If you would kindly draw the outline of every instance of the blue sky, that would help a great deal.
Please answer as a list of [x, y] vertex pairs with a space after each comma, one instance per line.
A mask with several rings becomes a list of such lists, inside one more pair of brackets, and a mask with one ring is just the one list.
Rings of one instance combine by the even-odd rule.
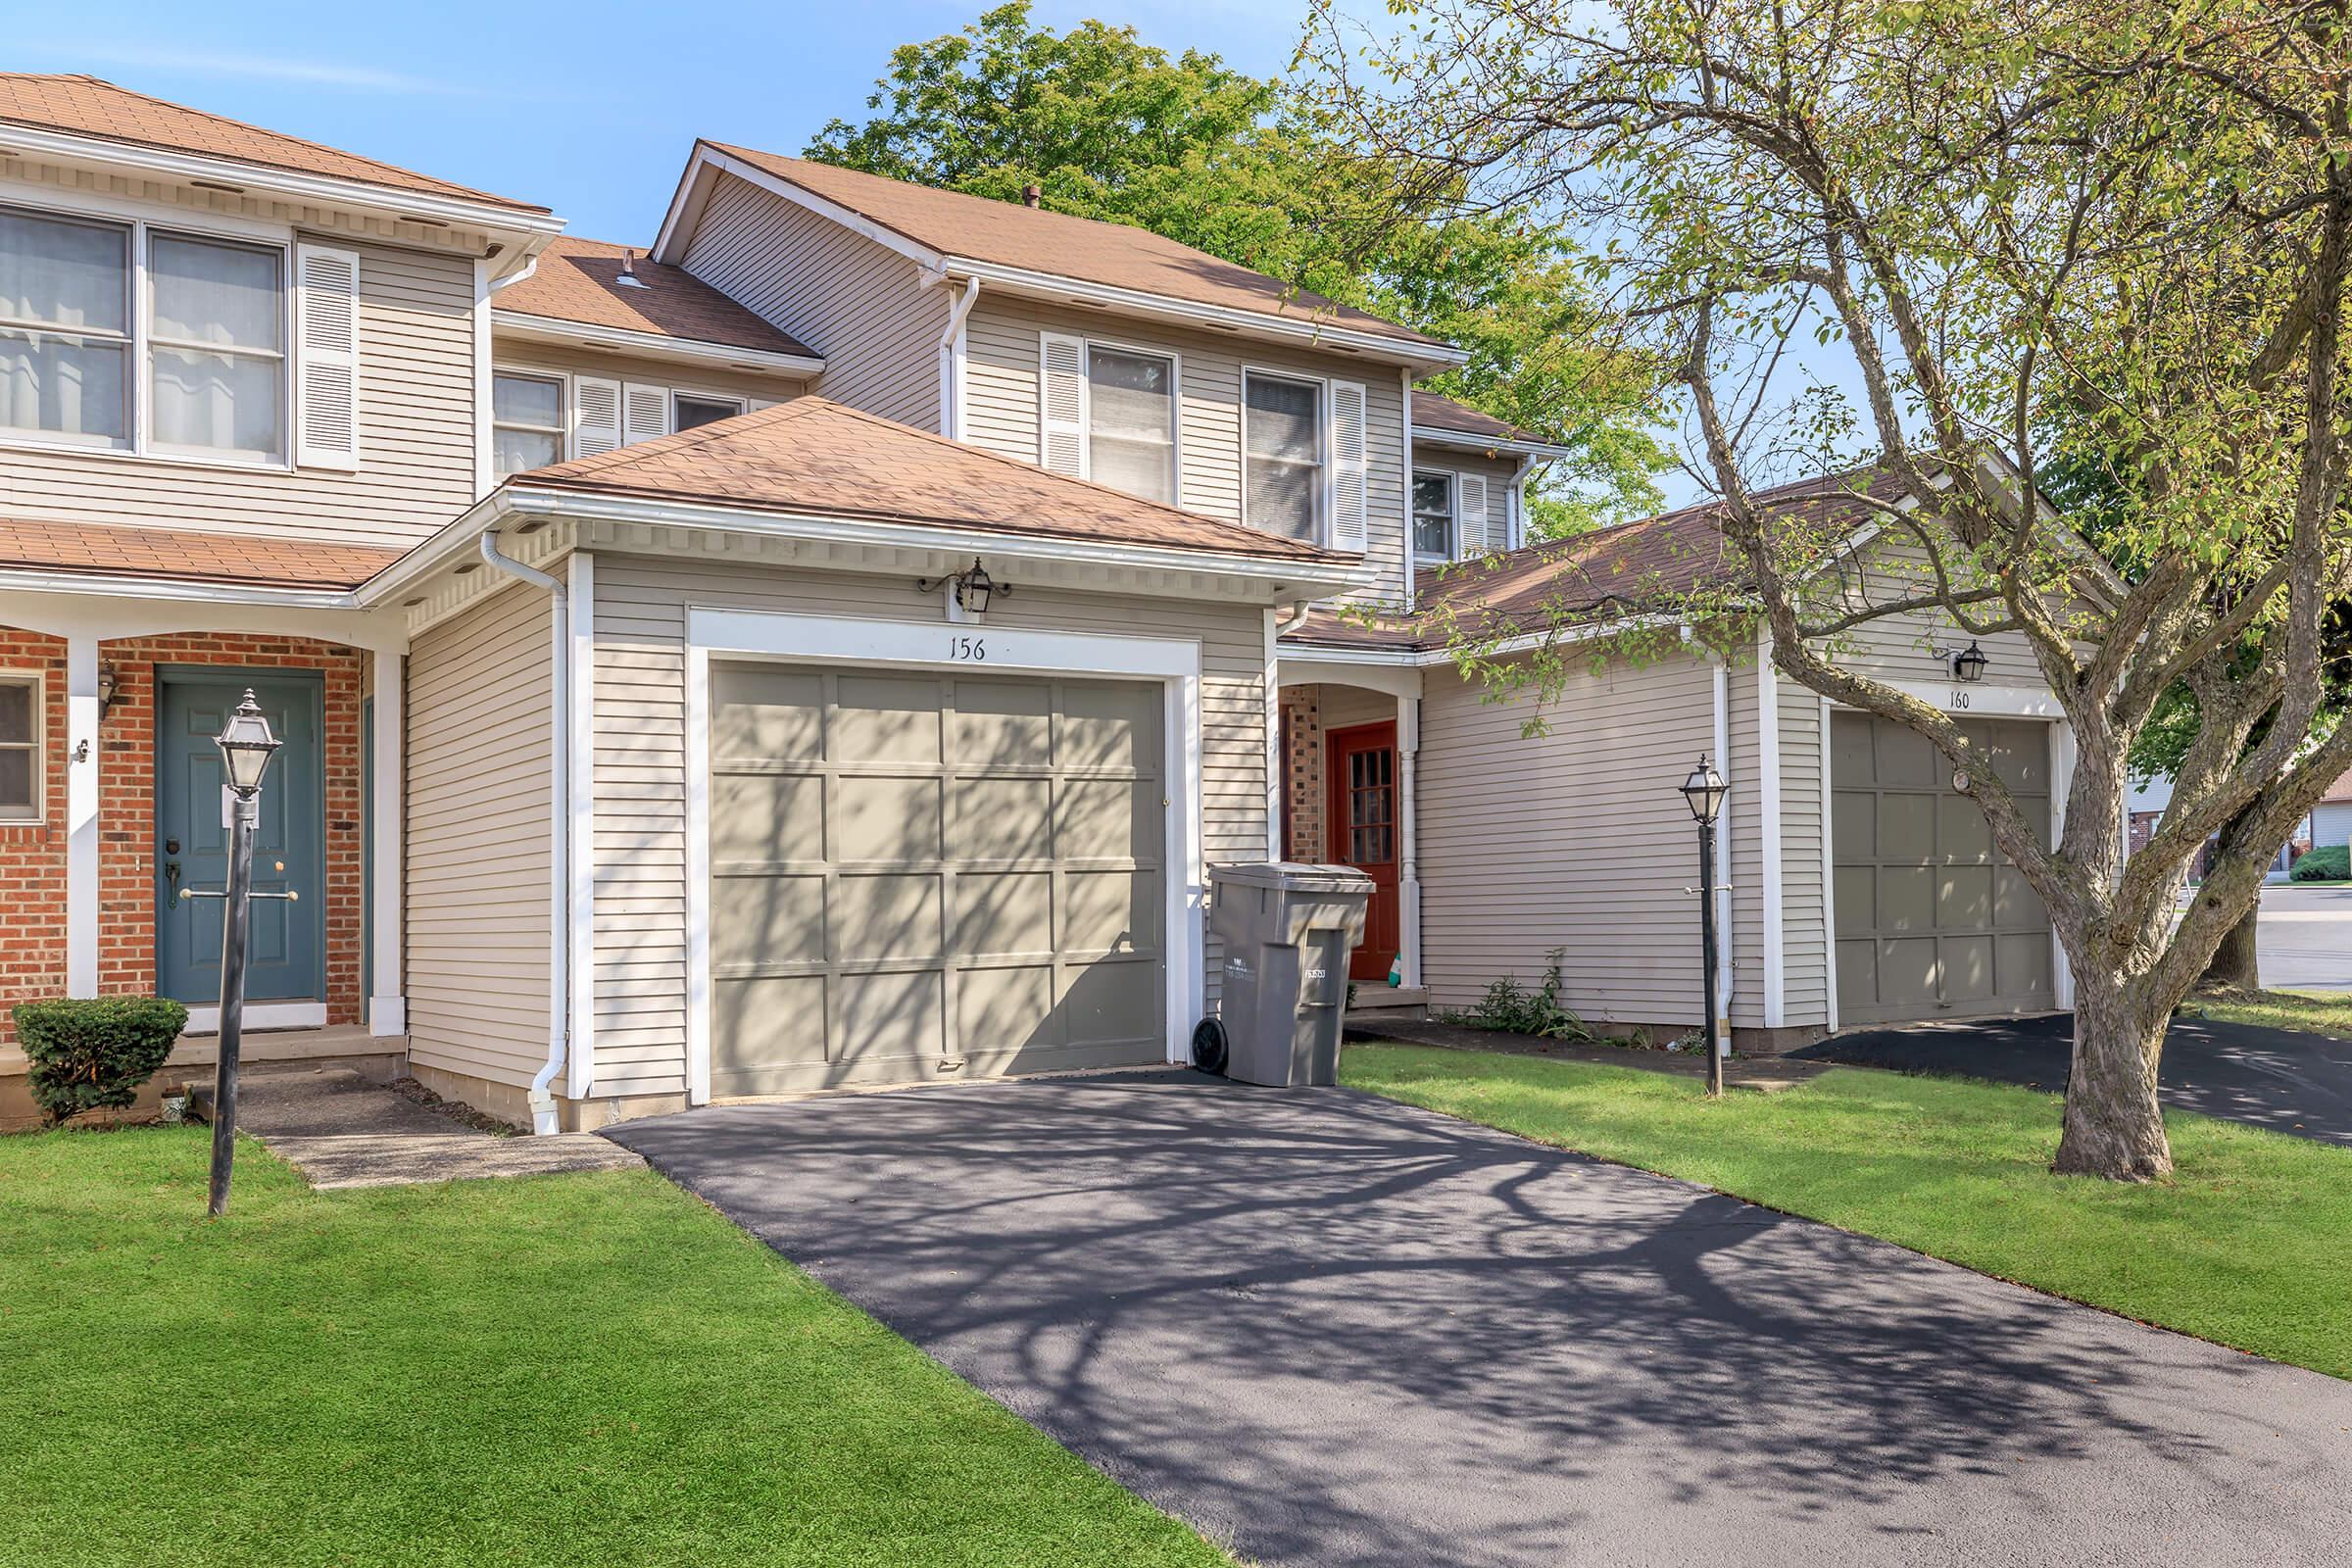
[[[682, 7], [525, 0], [399, 0], [377, 11], [248, 0], [198, 8], [179, 0], [90, 0], [46, 8], [11, 26], [8, 69], [89, 73], [136, 89], [553, 208], [582, 236], [627, 242], [649, 241], [697, 134], [795, 155], [831, 117], [861, 118], [864, 98], [894, 46], [955, 30], [977, 16], [985, 0], [857, 0]], [[1210, 50], [1258, 74], [1279, 74], [1296, 45], [1303, 5], [1224, 0], [1123, 0], [1111, 7], [1044, 2], [1037, 19], [1058, 28], [1089, 15], [1134, 24], [1154, 45]]]

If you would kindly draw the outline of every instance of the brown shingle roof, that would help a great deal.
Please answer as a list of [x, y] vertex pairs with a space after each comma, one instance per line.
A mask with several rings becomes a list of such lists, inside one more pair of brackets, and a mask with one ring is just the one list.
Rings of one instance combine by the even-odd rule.
[[[630, 247], [565, 236], [554, 240], [540, 256], [534, 272], [494, 295], [496, 309], [564, 320], [760, 351], [811, 357], [810, 351], [732, 299], [681, 270], [648, 261]], [[628, 288], [617, 285], [624, 258], [633, 256], [635, 273], [648, 287]]]
[[[1542, 630], [1550, 614], [1591, 612], [1616, 604], [1631, 613], [1652, 607], [1672, 611], [1679, 595], [1742, 580], [1746, 566], [1721, 530], [1722, 505], [1711, 502], [1563, 539], [1538, 543], [1488, 561], [1422, 569], [1415, 578], [1415, 601], [1421, 612], [1411, 624], [1392, 620], [1371, 628], [1320, 611], [1283, 640], [1330, 645], [1428, 649], [1445, 645], [1451, 625], [1491, 632]], [[1777, 513], [1830, 526], [1856, 525], [1877, 512], [1857, 495], [1856, 473], [1790, 483], [1757, 492], [1753, 499]], [[1903, 492], [1901, 480], [1889, 471], [1871, 473], [1859, 491], [1881, 501], [1895, 502]]]
[[2352, 802], [2352, 770], [2349, 770], [2331, 784], [2323, 797], [2321, 804], [2332, 804]]
[[562, 488], [802, 514], [846, 517], [1327, 564], [1352, 559], [1054, 473], [810, 395], [685, 432], [513, 476], [509, 485]]
[[23, 569], [333, 590], [353, 589], [400, 557], [400, 550], [318, 542], [71, 522], [0, 518], [0, 569]]
[[402, 168], [142, 94], [89, 75], [0, 73], [0, 122], [61, 130], [110, 140], [362, 182], [395, 190], [496, 205], [523, 213], [544, 214], [548, 209], [434, 178]]
[[1414, 425], [1474, 436], [1531, 442], [1544, 442], [1543, 436], [1436, 393], [1417, 388], [1412, 392], [1411, 416]]
[[1300, 289], [1137, 226], [1088, 219], [906, 182], [860, 172], [720, 143], [708, 143], [714, 149], [833, 202], [935, 252], [1075, 280], [1099, 283], [1189, 303], [1335, 325], [1391, 339], [1402, 345], [1444, 348], [1440, 340]]

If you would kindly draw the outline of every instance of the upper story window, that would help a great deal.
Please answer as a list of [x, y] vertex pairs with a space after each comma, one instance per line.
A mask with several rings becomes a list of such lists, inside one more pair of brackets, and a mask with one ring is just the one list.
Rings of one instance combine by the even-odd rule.
[[738, 416], [746, 411], [743, 400], [681, 392], [674, 394], [672, 430], [682, 432]]
[[[122, 221], [0, 208], [0, 433], [47, 443], [261, 465], [300, 463], [349, 468], [358, 464], [358, 255], [306, 243], [292, 247]], [[297, 442], [292, 339], [298, 329], [303, 347], [302, 420]], [[289, 260], [298, 255], [303, 270], [300, 289], [289, 283]]]
[[41, 813], [41, 778], [40, 754], [42, 682], [38, 675], [0, 673], [0, 823], [37, 821]]
[[1450, 561], [1455, 557], [1456, 529], [1454, 477], [1451, 473], [1415, 470], [1412, 483], [1412, 534], [1414, 555], [1421, 561]]
[[1169, 357], [1089, 344], [1087, 354], [1088, 385], [1088, 471], [1091, 478], [1137, 497], [1172, 505], [1176, 495], [1175, 362]]
[[1245, 375], [1244, 447], [1244, 519], [1251, 527], [1310, 542], [1320, 539], [1326, 465], [1322, 383], [1251, 371]]
[[500, 371], [493, 376], [493, 435], [495, 471], [502, 476], [545, 466], [564, 461], [565, 454], [565, 383], [564, 378]]

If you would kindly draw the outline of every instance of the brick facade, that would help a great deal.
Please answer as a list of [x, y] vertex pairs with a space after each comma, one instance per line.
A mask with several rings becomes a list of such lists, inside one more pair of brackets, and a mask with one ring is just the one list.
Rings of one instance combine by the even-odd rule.
[[1282, 753], [1285, 857], [1293, 861], [1321, 862], [1327, 858], [1326, 840], [1325, 743], [1320, 711], [1320, 686], [1300, 685], [1281, 689]]
[[[117, 695], [100, 725], [99, 989], [102, 994], [151, 994], [155, 987], [156, 812], [156, 665], [204, 665], [323, 673], [324, 998], [330, 1024], [358, 1023], [363, 1018], [364, 838], [360, 703], [368, 660], [360, 651], [315, 640], [253, 634], [172, 634], [102, 643], [99, 659], [116, 673]], [[0, 669], [39, 667], [46, 671], [47, 788], [44, 820], [35, 826], [0, 826], [0, 1044], [14, 1044], [3, 1009], [18, 1001], [65, 994], [67, 887], [65, 644], [61, 639], [0, 629]]]

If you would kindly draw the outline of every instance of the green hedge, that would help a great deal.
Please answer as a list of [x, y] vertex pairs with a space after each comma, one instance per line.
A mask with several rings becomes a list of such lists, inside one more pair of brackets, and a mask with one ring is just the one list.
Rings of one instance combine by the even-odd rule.
[[132, 1105], [140, 1087], [162, 1066], [189, 1017], [186, 1007], [176, 1002], [156, 998], [111, 997], [24, 1003], [11, 1009], [20, 1046], [28, 1057], [28, 1089], [53, 1126], [86, 1109]]
[[2352, 879], [2352, 847], [2336, 845], [2314, 848], [2294, 862], [2289, 878], [2296, 881], [2330, 881]]

